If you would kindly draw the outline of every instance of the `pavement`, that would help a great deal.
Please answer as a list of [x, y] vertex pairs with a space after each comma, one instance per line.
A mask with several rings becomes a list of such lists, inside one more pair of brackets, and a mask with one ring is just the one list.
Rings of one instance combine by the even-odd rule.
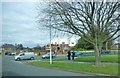
[[[64, 61], [52, 61], [55, 62], [70, 62], [74, 63], [87, 64], [95, 64], [95, 62], [80, 62], [74, 61], [70, 60], [72, 61], [66, 60]], [[119, 63], [115, 63], [105, 62], [100, 63], [103, 64], [110, 64], [119, 65]]]

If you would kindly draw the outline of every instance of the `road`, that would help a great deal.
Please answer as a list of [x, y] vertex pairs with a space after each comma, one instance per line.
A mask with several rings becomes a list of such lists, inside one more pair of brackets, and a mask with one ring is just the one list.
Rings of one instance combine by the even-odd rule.
[[2, 75], [2, 55], [0, 53], [0, 78]]
[[91, 74], [77, 73], [66, 71], [54, 69], [50, 68], [52, 69], [41, 67], [37, 67], [29, 65], [27, 65], [20, 61], [14, 61], [14, 60], [13, 56], [3, 56], [2, 58], [3, 62], [2, 60], [2, 67], [3, 65], [2, 70], [2, 75], [5, 76], [93, 76]]

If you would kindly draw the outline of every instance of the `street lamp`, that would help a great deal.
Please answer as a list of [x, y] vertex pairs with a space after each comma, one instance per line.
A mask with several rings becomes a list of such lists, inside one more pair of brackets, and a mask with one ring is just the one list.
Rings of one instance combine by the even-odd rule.
[[[51, 16], [49, 19], [50, 26], [49, 30], [50, 28], [50, 64], [52, 64], [52, 56], [51, 43]], [[49, 2], [50, 10], [51, 8], [50, 4]]]
[[[52, 64], [52, 55], [51, 44], [51, 25], [50, 27], [50, 64]], [[51, 23], [50, 22], [50, 24], [51, 24]]]

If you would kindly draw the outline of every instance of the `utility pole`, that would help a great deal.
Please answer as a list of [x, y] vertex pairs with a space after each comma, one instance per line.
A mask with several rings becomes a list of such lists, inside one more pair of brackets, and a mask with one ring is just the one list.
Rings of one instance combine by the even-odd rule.
[[[50, 64], [52, 64], [52, 55], [51, 44], [51, 17], [49, 18], [50, 20], [49, 19], [50, 27]], [[50, 10], [51, 8], [50, 4], [49, 2]]]
[[51, 44], [51, 25], [50, 27], [50, 64], [52, 64], [52, 55]]

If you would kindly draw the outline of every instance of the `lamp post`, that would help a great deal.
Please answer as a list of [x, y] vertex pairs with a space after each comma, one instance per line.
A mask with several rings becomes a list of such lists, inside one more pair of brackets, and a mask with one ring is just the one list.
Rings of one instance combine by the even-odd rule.
[[[50, 64], [52, 64], [52, 56], [51, 43], [51, 16], [49, 19], [50, 26], [49, 30], [50, 28]], [[50, 4], [49, 2], [50, 10], [51, 8]]]
[[50, 27], [50, 64], [52, 64], [52, 56], [51, 45], [51, 25]]

